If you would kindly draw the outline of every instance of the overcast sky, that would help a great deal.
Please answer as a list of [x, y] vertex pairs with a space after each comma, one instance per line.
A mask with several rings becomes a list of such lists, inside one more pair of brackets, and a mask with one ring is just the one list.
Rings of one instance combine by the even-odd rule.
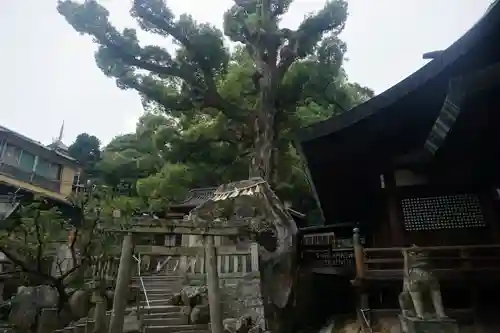
[[[105, 144], [116, 135], [134, 130], [136, 121], [142, 112], [139, 96], [133, 91], [120, 91], [112, 80], [105, 77], [94, 63], [94, 46], [89, 37], [79, 36], [55, 10], [56, 0], [0, 0], [0, 41], [1, 45], [0, 62], [3, 74], [0, 83], [0, 124], [44, 143], [49, 143], [58, 134], [61, 123], [65, 121], [64, 141], [69, 145], [79, 133], [86, 132], [97, 136]], [[491, 0], [349, 0], [349, 16], [346, 28], [342, 36], [347, 43], [348, 49], [346, 68], [350, 79], [371, 88], [380, 93], [416, 70], [425, 63], [421, 57], [424, 52], [445, 48], [469, 29], [485, 11]], [[233, 0], [168, 0], [169, 5], [177, 13], [190, 12], [198, 21], [209, 21], [220, 27], [222, 14], [231, 4]], [[282, 24], [291, 28], [296, 27], [305, 14], [323, 7], [325, 0], [296, 0]], [[134, 26], [134, 22], [129, 16], [130, 0], [101, 0], [111, 12], [112, 19], [119, 27]], [[166, 41], [146, 35], [143, 40], [167, 45]]]

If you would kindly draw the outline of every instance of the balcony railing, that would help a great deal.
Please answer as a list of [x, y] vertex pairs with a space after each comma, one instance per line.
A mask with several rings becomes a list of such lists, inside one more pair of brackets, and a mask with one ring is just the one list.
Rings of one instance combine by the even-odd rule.
[[[300, 246], [300, 257], [301, 265], [310, 269], [314, 272], [330, 274], [353, 275], [355, 270], [354, 240], [352, 233], [354, 223], [338, 223], [333, 225], [301, 228], [299, 232]], [[360, 242], [364, 243], [364, 237], [360, 237]]]
[[371, 279], [400, 278], [403, 276], [404, 266], [403, 251], [410, 250], [414, 252], [425, 252], [434, 273], [441, 278], [462, 278], [466, 275], [472, 273], [478, 273], [482, 274], [491, 273], [500, 273], [500, 245], [494, 244], [486, 244], [484, 245], [450, 246], [433, 246], [413, 248], [363, 248], [363, 255], [356, 259], [358, 267], [362, 268], [362, 278]]
[[49, 190], [53, 192], [60, 192], [60, 181], [47, 178], [37, 174], [31, 171], [27, 171], [11, 165], [4, 163], [0, 163], [0, 173], [8, 176], [14, 179], [35, 185], [36, 186]]

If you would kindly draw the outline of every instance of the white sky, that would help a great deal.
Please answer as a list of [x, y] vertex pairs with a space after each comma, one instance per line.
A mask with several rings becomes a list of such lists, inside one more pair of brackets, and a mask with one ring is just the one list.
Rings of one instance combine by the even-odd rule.
[[[142, 112], [139, 96], [133, 91], [120, 91], [112, 80], [104, 76], [94, 63], [94, 46], [89, 37], [79, 36], [56, 11], [56, 0], [0, 0], [0, 62], [3, 74], [0, 83], [0, 124], [10, 128], [41, 142], [48, 143], [58, 135], [61, 124], [65, 120], [64, 141], [69, 145], [79, 133], [85, 132], [98, 136], [105, 144], [116, 135], [134, 130], [136, 121]], [[485, 11], [491, 0], [349, 0], [349, 17], [342, 37], [347, 43], [349, 60], [345, 66], [350, 79], [373, 89], [379, 93], [396, 83], [423, 65], [422, 53], [445, 48], [469, 29]], [[223, 11], [231, 6], [232, 0], [166, 0], [176, 13], [190, 12], [198, 21], [209, 21], [221, 27]], [[305, 14], [323, 7], [325, 0], [296, 0], [283, 22], [283, 26], [296, 27]], [[101, 0], [111, 12], [112, 20], [120, 27], [135, 25], [128, 13], [131, 0]], [[164, 40], [146, 35], [143, 40], [168, 46]]]

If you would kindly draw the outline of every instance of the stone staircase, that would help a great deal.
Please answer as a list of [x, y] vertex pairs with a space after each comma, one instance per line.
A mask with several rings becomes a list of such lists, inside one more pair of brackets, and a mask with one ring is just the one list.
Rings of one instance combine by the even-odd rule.
[[[142, 284], [139, 277], [134, 277], [131, 282], [131, 287], [140, 287], [139, 310], [137, 306], [128, 307], [126, 310], [126, 315], [138, 310], [138, 316], [142, 333], [210, 333], [209, 325], [194, 325], [188, 323], [188, 318], [181, 311], [182, 307], [178, 306], [169, 305], [169, 300], [173, 294], [179, 292], [182, 286], [182, 277], [178, 275], [151, 275], [142, 277]], [[93, 333], [95, 321], [90, 318], [83, 318], [63, 329], [56, 330], [55, 333]], [[111, 316], [111, 311], [107, 311], [107, 321]], [[124, 328], [128, 325], [126, 317], [124, 325]], [[143, 284], [146, 291], [146, 296], [143, 291]]]
[[[153, 275], [149, 276], [143, 276], [143, 282], [146, 290], [147, 302], [144, 293], [142, 293], [141, 308], [140, 313], [142, 321], [143, 333], [209, 333], [209, 325], [197, 325], [189, 324], [187, 316], [181, 314], [181, 307], [169, 305], [169, 299], [182, 288], [182, 283], [183, 277], [178, 275]], [[142, 285], [139, 278], [135, 278], [133, 283], [139, 283], [142, 291]]]

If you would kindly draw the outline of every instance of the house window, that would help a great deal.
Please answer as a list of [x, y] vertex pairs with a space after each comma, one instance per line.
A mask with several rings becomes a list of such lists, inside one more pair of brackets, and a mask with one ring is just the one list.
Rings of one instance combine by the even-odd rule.
[[80, 185], [80, 173], [78, 173], [74, 175], [73, 180], [73, 186], [76, 186]]
[[35, 173], [46, 178], [54, 180], [59, 180], [61, 175], [61, 166], [57, 164], [53, 163], [41, 158], [39, 158], [38, 163], [37, 162]]
[[14, 166], [18, 166], [20, 158], [21, 154], [21, 149], [15, 146], [8, 144], [7, 143], [3, 157], [3, 162], [10, 165]]
[[23, 150], [20, 155], [19, 160], [19, 168], [25, 171], [29, 171], [30, 173], [33, 169], [35, 164], [35, 159], [36, 159], [35, 155], [34, 155]]
[[9, 165], [13, 166], [18, 167], [24, 171], [32, 172], [35, 162], [35, 155], [32, 154], [13, 145], [7, 144], [5, 150], [3, 157], [3, 162]]

